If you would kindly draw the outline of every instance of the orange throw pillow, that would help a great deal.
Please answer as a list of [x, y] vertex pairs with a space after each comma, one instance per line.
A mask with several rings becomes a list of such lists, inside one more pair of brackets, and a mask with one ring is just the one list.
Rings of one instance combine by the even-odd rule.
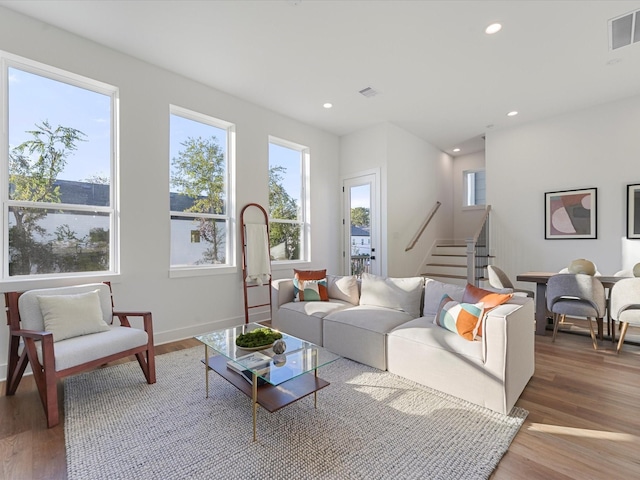
[[474, 304], [482, 302], [484, 306], [484, 311], [479, 323], [478, 322], [477, 336], [482, 336], [482, 321], [485, 313], [494, 308], [506, 302], [512, 298], [513, 294], [502, 294], [483, 289], [467, 283], [461, 302]]

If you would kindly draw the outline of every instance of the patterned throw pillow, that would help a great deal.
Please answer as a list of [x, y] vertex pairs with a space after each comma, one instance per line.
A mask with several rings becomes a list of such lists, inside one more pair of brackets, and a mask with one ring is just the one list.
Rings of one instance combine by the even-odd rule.
[[306, 271], [294, 269], [294, 277], [293, 281], [295, 298], [296, 301], [329, 301], [326, 274], [326, 270], [316, 270], [318, 271], [306, 270]]
[[475, 340], [478, 327], [480, 324], [483, 313], [483, 303], [481, 302], [474, 304], [462, 303], [455, 301], [445, 294], [442, 298], [437, 314], [434, 319], [434, 324], [456, 333], [465, 339], [471, 341]]
[[[485, 311], [486, 312], [512, 299], [513, 293], [503, 294], [497, 293], [477, 287], [471, 284], [467, 284], [463, 295], [462, 302], [469, 303], [474, 303], [483, 302]], [[478, 325], [477, 335], [482, 337], [482, 316]]]

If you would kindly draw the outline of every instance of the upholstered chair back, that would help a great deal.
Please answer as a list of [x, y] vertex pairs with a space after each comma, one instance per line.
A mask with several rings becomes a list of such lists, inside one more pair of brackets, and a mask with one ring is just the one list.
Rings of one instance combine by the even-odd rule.
[[63, 287], [31, 290], [23, 293], [18, 300], [18, 307], [23, 330], [45, 331], [43, 317], [38, 296], [69, 295], [74, 295], [86, 293], [98, 290], [98, 294], [100, 299], [100, 305], [104, 322], [111, 326], [113, 319], [111, 297], [111, 293], [109, 285], [102, 283], [95, 283], [82, 285]]

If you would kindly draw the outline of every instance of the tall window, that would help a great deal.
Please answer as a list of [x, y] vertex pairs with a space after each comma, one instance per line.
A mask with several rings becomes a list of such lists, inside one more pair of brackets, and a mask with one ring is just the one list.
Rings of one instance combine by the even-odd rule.
[[308, 259], [309, 218], [308, 211], [309, 206], [308, 197], [308, 173], [309, 151], [306, 147], [271, 137], [269, 145], [269, 206], [270, 228], [270, 249], [272, 261], [299, 261]]
[[92, 272], [117, 272], [117, 250], [115, 176], [116, 166], [116, 88], [75, 74], [0, 52], [3, 93], [7, 99], [0, 122], [7, 122], [0, 151], [2, 203], [2, 244], [3, 252], [2, 279], [48, 275], [75, 275]]
[[478, 206], [484, 206], [486, 203], [485, 170], [479, 170], [475, 171], [463, 171], [463, 181], [464, 193], [463, 206], [465, 207]]
[[232, 182], [231, 154], [234, 128], [232, 124], [201, 114], [175, 106], [170, 107], [170, 173], [171, 265], [172, 269], [229, 266], [234, 265], [233, 244], [233, 229], [230, 224], [233, 211], [231, 190]]

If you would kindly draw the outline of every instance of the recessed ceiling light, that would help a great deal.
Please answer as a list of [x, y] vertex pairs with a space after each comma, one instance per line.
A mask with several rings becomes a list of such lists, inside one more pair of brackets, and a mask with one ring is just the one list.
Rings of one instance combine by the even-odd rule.
[[485, 28], [485, 33], [490, 35], [498, 32], [502, 29], [502, 25], [499, 23], [494, 23]]
[[516, 111], [511, 111], [507, 113], [507, 116], [512, 117], [518, 115], [518, 112]]
[[461, 151], [461, 149], [459, 148], [454, 148], [453, 151], [454, 152], [456, 153]]
[[323, 106], [325, 109], [329, 109], [333, 107], [332, 103], [326, 102], [328, 103], [324, 103]]

